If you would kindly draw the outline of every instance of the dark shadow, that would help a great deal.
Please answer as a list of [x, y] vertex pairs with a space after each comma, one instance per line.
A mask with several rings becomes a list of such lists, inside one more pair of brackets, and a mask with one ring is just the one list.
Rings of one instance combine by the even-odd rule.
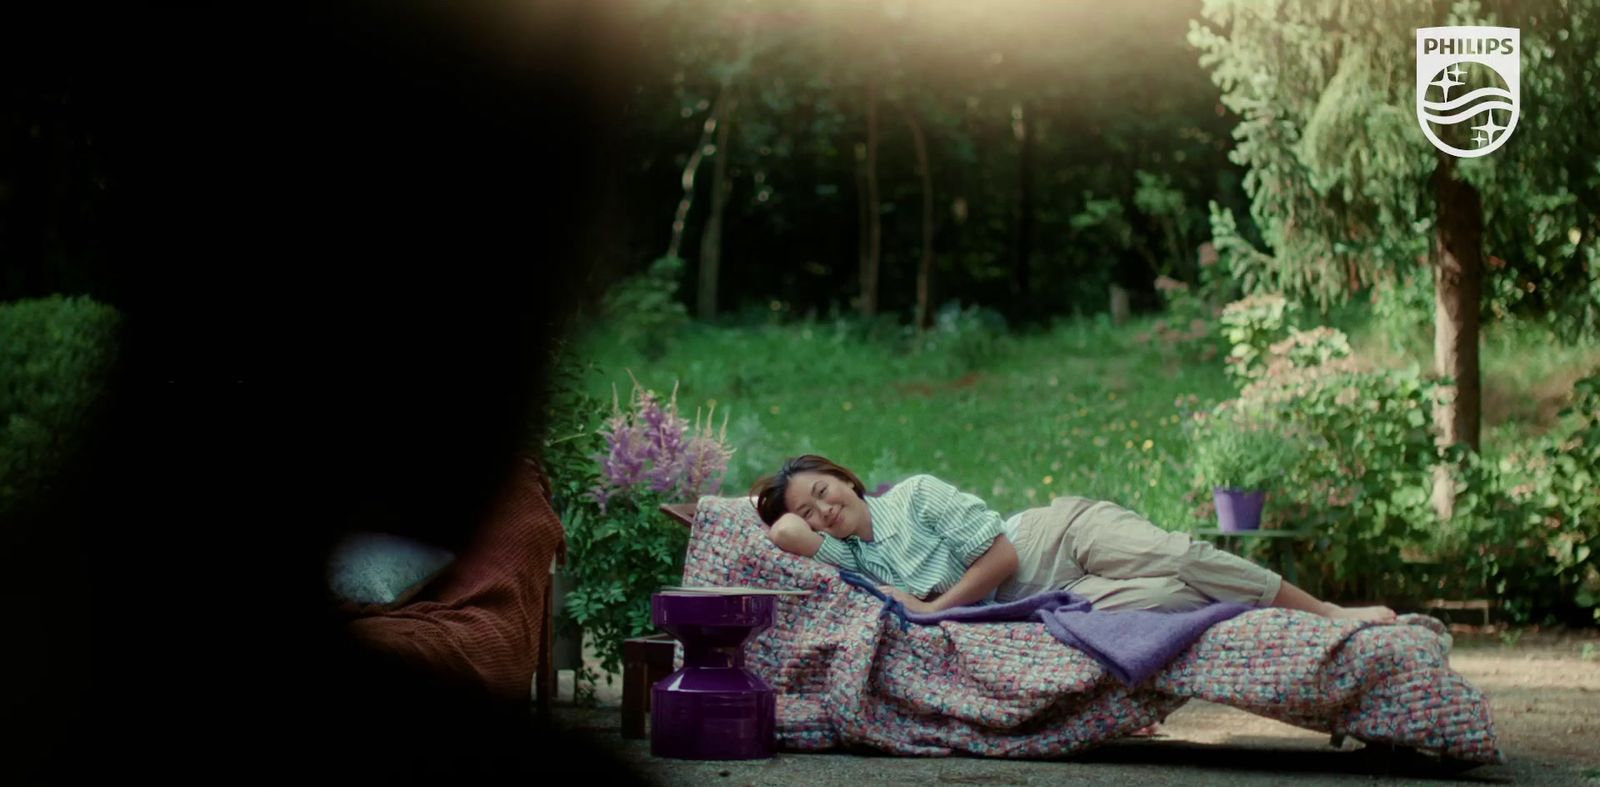
[[590, 740], [535, 722], [526, 704], [503, 704], [358, 647], [331, 615], [323, 569], [327, 550], [352, 524], [375, 525], [457, 550], [469, 543], [517, 457], [536, 437], [529, 421], [547, 401], [550, 349], [590, 293], [594, 179], [619, 113], [624, 55], [599, 3], [367, 2], [112, 5], [103, 8], [31, 7], [28, 21], [0, 18], [5, 79], [23, 82], [18, 94], [71, 102], [75, 132], [89, 130], [105, 184], [94, 292], [125, 315], [121, 371], [70, 501], [27, 523], [29, 554], [9, 556], [3, 599], [12, 615], [7, 641], [25, 666], [4, 676], [8, 747], [0, 783], [49, 784], [148, 778], [164, 783], [572, 784], [563, 762], [599, 783], [637, 779], [593, 750]]
[[1074, 762], [1182, 767], [1219, 771], [1304, 774], [1331, 773], [1476, 782], [1487, 784], [1510, 783], [1505, 777], [1472, 774], [1481, 766], [1431, 756], [1409, 749], [1373, 744], [1353, 751], [1285, 747], [1284, 739], [1261, 736], [1238, 736], [1225, 743], [1214, 744], [1158, 739], [1112, 742], [1072, 758]]

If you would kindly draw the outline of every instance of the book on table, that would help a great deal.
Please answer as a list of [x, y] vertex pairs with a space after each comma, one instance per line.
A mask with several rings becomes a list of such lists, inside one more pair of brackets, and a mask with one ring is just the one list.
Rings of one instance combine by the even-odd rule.
[[661, 592], [676, 593], [685, 593], [734, 596], [735, 595], [779, 595], [792, 596], [809, 595], [813, 591], [793, 589], [789, 590], [739, 586], [665, 586], [660, 589]]

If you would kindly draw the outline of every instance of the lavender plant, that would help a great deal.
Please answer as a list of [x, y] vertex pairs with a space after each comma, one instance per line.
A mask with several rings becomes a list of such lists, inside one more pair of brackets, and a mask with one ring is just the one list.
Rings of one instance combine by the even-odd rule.
[[[608, 682], [619, 669], [623, 641], [652, 631], [650, 597], [660, 586], [680, 583], [688, 534], [685, 528], [661, 515], [657, 507], [664, 502], [688, 502], [719, 491], [733, 451], [726, 442], [727, 413], [719, 430], [714, 429], [715, 406], [690, 422], [678, 413], [676, 384], [666, 400], [635, 382], [626, 408], [614, 393], [611, 416], [593, 435], [600, 450], [591, 456], [597, 472], [587, 493], [570, 502], [565, 511], [569, 556], [566, 570], [574, 588], [566, 598], [565, 613], [588, 633]], [[596, 676], [585, 671], [578, 683], [591, 685]]]

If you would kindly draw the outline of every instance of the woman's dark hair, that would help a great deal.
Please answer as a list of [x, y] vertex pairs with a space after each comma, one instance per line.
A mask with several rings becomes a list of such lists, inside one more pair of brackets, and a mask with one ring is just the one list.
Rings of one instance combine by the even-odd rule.
[[819, 472], [831, 475], [850, 484], [859, 497], [866, 498], [864, 484], [854, 472], [820, 455], [808, 454], [786, 460], [778, 472], [760, 479], [752, 486], [750, 494], [755, 498], [758, 514], [764, 523], [771, 525], [786, 512], [785, 494], [791, 478], [796, 474], [804, 472]]

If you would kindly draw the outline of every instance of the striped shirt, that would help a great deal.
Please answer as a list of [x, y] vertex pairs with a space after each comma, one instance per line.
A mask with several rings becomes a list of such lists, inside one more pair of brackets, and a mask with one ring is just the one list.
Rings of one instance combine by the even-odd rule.
[[873, 541], [864, 541], [853, 535], [841, 540], [822, 532], [823, 542], [814, 558], [831, 565], [865, 574], [922, 598], [945, 592], [959, 581], [966, 571], [1005, 531], [1001, 516], [989, 508], [984, 501], [928, 474], [908, 477], [881, 496], [865, 498], [871, 517]]

